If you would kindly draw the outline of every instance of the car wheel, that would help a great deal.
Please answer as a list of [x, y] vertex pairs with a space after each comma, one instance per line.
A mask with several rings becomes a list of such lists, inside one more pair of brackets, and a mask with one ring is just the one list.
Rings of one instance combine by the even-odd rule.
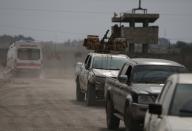
[[124, 118], [125, 126], [126, 131], [139, 131], [139, 124], [135, 121], [133, 120], [132, 115], [131, 115], [129, 110], [127, 106], [127, 108], [125, 110], [124, 116], [125, 114]]
[[76, 97], [77, 101], [84, 101], [85, 97], [85, 94], [81, 91], [79, 81], [77, 77], [76, 84]]
[[86, 96], [86, 102], [87, 106], [93, 106], [95, 104], [96, 98], [96, 92], [94, 87], [92, 86], [94, 85], [88, 84]]
[[106, 114], [107, 128], [111, 130], [118, 129], [119, 128], [120, 120], [119, 118], [114, 115], [114, 110], [113, 105], [111, 101], [112, 100], [107, 100], [106, 103]]

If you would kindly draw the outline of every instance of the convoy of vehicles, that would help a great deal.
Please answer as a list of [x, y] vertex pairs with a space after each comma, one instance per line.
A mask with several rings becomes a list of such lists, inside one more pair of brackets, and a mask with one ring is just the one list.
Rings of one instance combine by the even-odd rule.
[[111, 77], [116, 78], [118, 74], [119, 71], [123, 65], [125, 63], [129, 61], [129, 59], [126, 55], [114, 54], [93, 53], [89, 53], [87, 57], [86, 58], [85, 63], [78, 63], [76, 69], [76, 97], [78, 101], [81, 101], [86, 100], [86, 102], [88, 106], [94, 105], [96, 100], [99, 99], [103, 99], [104, 97], [104, 86], [106, 77]]
[[30, 41], [19, 41], [14, 43], [9, 47], [9, 49], [7, 55], [7, 68], [17, 73], [22, 72], [26, 72], [30, 71], [30, 73], [33, 73], [39, 75], [41, 71], [42, 63], [42, 52], [41, 45], [38, 43], [37, 43]]
[[[186, 72], [186, 68], [181, 64], [171, 61], [160, 59], [139, 58], [131, 59], [128, 56], [120, 54], [94, 53], [89, 53], [84, 63], [78, 62], [76, 65], [76, 99], [79, 101], [85, 101], [88, 106], [94, 105], [97, 99], [105, 99], [106, 105], [106, 117], [108, 129], [118, 129], [121, 120], [123, 120], [127, 131], [136, 131], [144, 128], [145, 131], [167, 131], [176, 130], [180, 131], [187, 130], [192, 130], [192, 127], [190, 123], [191, 112], [191, 99], [192, 75], [186, 74], [177, 74], [173, 75], [171, 74]], [[12, 44], [8, 50], [7, 59], [7, 68], [17, 73], [20, 72], [30, 71], [31, 73], [40, 74], [42, 65], [42, 50], [40, 44], [33, 42], [20, 41]], [[164, 86], [164, 84], [168, 76], [169, 78]], [[174, 124], [178, 123], [176, 127]]]
[[168, 78], [168, 79], [164, 87], [155, 104], [150, 104], [149, 107], [149, 111], [146, 113], [144, 130], [147, 131], [192, 131], [192, 123], [191, 125], [192, 119], [192, 74], [175, 74]]
[[[130, 59], [127, 55], [107, 53], [89, 53], [84, 63], [78, 62], [75, 67], [76, 91], [76, 97], [77, 101], [86, 101], [86, 106], [91, 106], [95, 104], [96, 100], [100, 99], [105, 100], [106, 120], [107, 128], [111, 130], [120, 128], [119, 127], [121, 119], [125, 125], [126, 131], [137, 131], [143, 129], [146, 131], [192, 131], [192, 74], [184, 74], [187, 70], [184, 65], [169, 60], [146, 58], [136, 58]], [[108, 29], [101, 41], [97, 35], [88, 35], [83, 44], [88, 50], [103, 51], [125, 51], [126, 48], [130, 54], [135, 53], [136, 44], [142, 45], [142, 53], [147, 54], [150, 46], [150, 44], [158, 43], [159, 37], [159, 26], [149, 25], [159, 19], [159, 14], [155, 13], [148, 13], [147, 10], [141, 7], [141, 0], [139, 0], [139, 8], [132, 8], [132, 13], [125, 12], [118, 14], [116, 12], [112, 18], [112, 22], [119, 23], [112, 26], [111, 36], [108, 37], [109, 30]], [[19, 41], [12, 44], [9, 48], [7, 55], [7, 68], [18, 75], [21, 72], [40, 75], [42, 66], [43, 58], [41, 46], [39, 43], [31, 41]], [[54, 10], [40, 9], [37, 11], [49, 12], [53, 12]], [[20, 8], [12, 8], [9, 9], [20, 11]], [[65, 13], [65, 11], [57, 10], [55, 11]], [[52, 112], [45, 114], [50, 116]], [[177, 42], [178, 46], [182, 42]], [[12, 119], [11, 123], [15, 124]], [[73, 11], [67, 11], [68, 12], [75, 12]], [[23, 10], [29, 10], [21, 8]], [[83, 13], [87, 13], [84, 10]], [[66, 130], [70, 128], [67, 127]]]
[[123, 120], [128, 131], [134, 131], [142, 129], [143, 125], [144, 119], [145, 114], [148, 108], [148, 104], [154, 103], [162, 88], [167, 77], [174, 73], [185, 72], [185, 67], [175, 62], [166, 60], [158, 59], [152, 59], [136, 58], [138, 59], [133, 59], [124, 65], [120, 71], [117, 79], [111, 78], [107, 78], [105, 84], [105, 89], [106, 111], [107, 127], [110, 129], [115, 129], [119, 127], [120, 120]]

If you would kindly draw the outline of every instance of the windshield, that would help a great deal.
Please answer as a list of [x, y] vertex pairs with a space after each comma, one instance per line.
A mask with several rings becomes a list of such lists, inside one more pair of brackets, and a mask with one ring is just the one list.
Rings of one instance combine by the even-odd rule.
[[40, 58], [40, 49], [25, 48], [20, 48], [22, 49], [18, 49], [18, 58], [21, 60], [39, 60]]
[[134, 68], [133, 75], [133, 82], [136, 83], [160, 83], [160, 84], [165, 82], [165, 81], [171, 74], [175, 73], [184, 72], [185, 70], [185, 68], [183, 67], [170, 66], [166, 66], [162, 65], [163, 66], [157, 65], [143, 65], [141, 66], [137, 66]]
[[172, 103], [170, 107], [170, 111], [169, 113], [170, 115], [179, 116], [188, 116], [192, 117], [192, 84], [178, 84], [176, 87], [175, 92], [172, 99]]
[[113, 70], [120, 70], [124, 63], [128, 62], [128, 59], [126, 58], [115, 57], [105, 56], [107, 57], [100, 56], [96, 56], [95, 58], [94, 56], [93, 63], [93, 68], [98, 69]]

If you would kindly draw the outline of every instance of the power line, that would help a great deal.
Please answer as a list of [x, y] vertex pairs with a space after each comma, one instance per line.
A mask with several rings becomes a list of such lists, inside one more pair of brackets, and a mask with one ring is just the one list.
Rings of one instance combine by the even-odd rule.
[[[67, 34], [78, 35], [83, 36], [81, 35], [86, 36], [87, 34], [88, 33], [78, 32], [63, 31], [57, 30], [52, 30], [48, 29], [36, 28], [25, 27], [19, 26], [5, 25], [0, 25], [0, 29], [3, 29], [3, 27], [14, 29], [28, 31], [43, 32], [54, 33]], [[174, 41], [192, 39], [189, 37], [187, 37], [183, 38], [185, 37], [181, 38], [182, 37], [178, 38], [180, 37], [176, 38], [173, 38], [169, 37], [167, 38], [172, 41], [172, 40]]]
[[[47, 9], [31, 8], [0, 8], [0, 10], [16, 11], [20, 11], [33, 12], [40, 12], [55, 13], [64, 13], [79, 14], [93, 14], [106, 15], [110, 15], [114, 13], [114, 11], [95, 11], [79, 10], [69, 10], [65, 9], [67, 10], [59, 9]], [[172, 13], [160, 12], [160, 15], [173, 16], [192, 16], [192, 13], [191, 12], [187, 13]]]
[[53, 30], [40, 28], [36, 28], [26, 27], [20, 26], [6, 25], [0, 25], [1, 29], [2, 28], [6, 27], [7, 28], [20, 30], [31, 31], [44, 32], [55, 33], [66, 34], [81, 35], [86, 35], [86, 33], [80, 32], [73, 32], [67, 31]]
[[169, 16], [192, 16], [192, 14], [190, 13], [186, 13], [180, 14], [182, 13], [178, 14], [180, 13], [160, 13], [160, 15]]
[[35, 12], [43, 12], [54, 13], [52, 12], [57, 13], [71, 13], [86, 14], [110, 14], [113, 12], [108, 12], [104, 11], [106, 12], [100, 11], [93, 11], [79, 10], [68, 10], [54, 9], [45, 9], [31, 8], [26, 9], [28, 8], [0, 8], [0, 10], [6, 10], [11, 11], [9, 10], [14, 11], [20, 11]]

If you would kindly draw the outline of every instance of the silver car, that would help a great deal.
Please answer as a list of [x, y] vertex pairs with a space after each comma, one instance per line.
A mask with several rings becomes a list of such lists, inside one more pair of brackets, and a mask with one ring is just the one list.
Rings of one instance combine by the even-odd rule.
[[149, 106], [149, 110], [146, 115], [145, 120], [145, 128], [144, 126], [145, 131], [192, 131], [192, 80], [192, 74], [175, 74], [171, 76], [170, 76], [167, 81], [162, 91], [155, 104], [150, 104]]

